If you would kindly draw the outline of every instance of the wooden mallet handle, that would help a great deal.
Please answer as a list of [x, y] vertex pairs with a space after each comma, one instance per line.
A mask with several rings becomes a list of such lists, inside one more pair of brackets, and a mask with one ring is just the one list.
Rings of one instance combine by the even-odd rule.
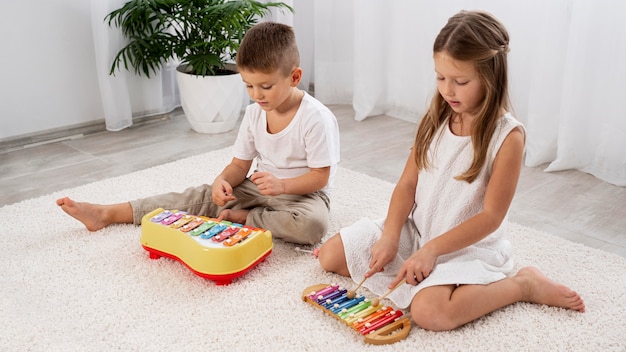
[[353, 299], [356, 295], [356, 289], [357, 291], [364, 282], [368, 278], [364, 276], [363, 279], [362, 279], [354, 290], [347, 291], [346, 296], [351, 299]]
[[372, 300], [372, 306], [376, 307], [380, 305], [380, 301], [383, 299], [392, 292], [403, 284], [405, 283], [405, 281], [401, 281], [394, 287], [388, 291], [383, 295], [378, 298]]

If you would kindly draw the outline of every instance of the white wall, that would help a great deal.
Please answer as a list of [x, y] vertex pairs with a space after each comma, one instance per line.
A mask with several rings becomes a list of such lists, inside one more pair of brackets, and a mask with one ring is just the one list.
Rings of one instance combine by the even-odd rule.
[[90, 12], [90, 2], [86, 0], [1, 0], [0, 5], [2, 16], [0, 23], [1, 46], [0, 53], [0, 140], [21, 135], [35, 133], [50, 129], [102, 119], [103, 115], [96, 74]]

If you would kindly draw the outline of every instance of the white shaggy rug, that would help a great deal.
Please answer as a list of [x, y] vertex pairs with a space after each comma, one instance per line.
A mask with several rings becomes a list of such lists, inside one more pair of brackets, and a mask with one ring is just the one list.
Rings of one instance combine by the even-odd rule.
[[[295, 251], [295, 245], [275, 241], [273, 251], [265, 261], [228, 286], [219, 286], [192, 273], [180, 263], [169, 259], [151, 260], [139, 243], [140, 228], [130, 225], [113, 226], [95, 233], [90, 233], [56, 206], [55, 199], [67, 195], [75, 199], [102, 203], [119, 202], [201, 183], [209, 183], [231, 158], [227, 148], [0, 208], [0, 351], [201, 351], [493, 351], [512, 350], [535, 351], [624, 351], [626, 347], [626, 259], [511, 223], [508, 237], [513, 242], [518, 266], [534, 264], [549, 276], [570, 286], [579, 292], [586, 302], [587, 312], [583, 314], [561, 309], [522, 303], [507, 307], [451, 332], [438, 333], [425, 331], [414, 326], [407, 338], [393, 345], [374, 346], [365, 344], [362, 336], [328, 315], [301, 300], [302, 290], [314, 284], [336, 282], [352, 288], [356, 286], [348, 280], [323, 272], [313, 256]], [[331, 213], [331, 233], [365, 215], [375, 218], [384, 216], [392, 184], [342, 168], [338, 172]], [[191, 165], [203, 165], [194, 172]]]

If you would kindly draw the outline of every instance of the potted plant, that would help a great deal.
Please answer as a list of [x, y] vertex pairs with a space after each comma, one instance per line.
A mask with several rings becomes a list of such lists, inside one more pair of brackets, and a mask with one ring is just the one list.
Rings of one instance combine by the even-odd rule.
[[109, 26], [118, 27], [129, 43], [117, 53], [111, 67], [110, 74], [114, 74], [123, 63], [125, 69], [148, 77], [160, 71], [169, 60], [178, 60], [177, 77], [183, 110], [194, 130], [203, 133], [215, 133], [226, 132], [234, 127], [239, 117], [244, 101], [244, 86], [234, 64], [235, 56], [240, 43], [246, 31], [273, 8], [294, 12], [290, 6], [281, 2], [270, 2], [264, 3], [252, 0], [130, 0], [121, 7], [108, 14], [105, 18]]

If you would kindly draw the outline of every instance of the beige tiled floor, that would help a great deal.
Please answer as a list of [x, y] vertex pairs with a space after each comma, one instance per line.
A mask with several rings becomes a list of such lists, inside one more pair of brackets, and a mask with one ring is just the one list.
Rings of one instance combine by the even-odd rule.
[[[0, 151], [0, 206], [43, 195], [56, 191], [150, 167], [186, 156], [223, 148], [232, 144], [236, 136], [236, 131], [215, 135], [205, 135], [192, 132], [180, 109], [166, 117], [142, 123], [120, 132], [101, 132], [78, 138], [11, 151]], [[593, 247], [602, 249], [626, 257], [626, 188], [611, 185], [586, 174], [574, 170], [545, 174], [542, 167], [532, 168], [525, 167], [510, 212], [510, 220], [526, 226], [533, 227]], [[396, 181], [404, 165], [416, 128], [414, 124], [385, 116], [372, 117], [360, 122], [354, 121], [351, 106], [331, 106], [339, 121], [342, 141], [342, 166], [357, 171], [392, 182]]]

